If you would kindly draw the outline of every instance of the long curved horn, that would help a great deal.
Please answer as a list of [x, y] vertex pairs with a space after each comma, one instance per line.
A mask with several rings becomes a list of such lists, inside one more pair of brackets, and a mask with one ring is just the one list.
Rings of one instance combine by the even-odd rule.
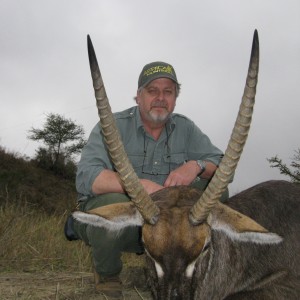
[[154, 224], [158, 221], [159, 209], [152, 200], [140, 182], [127, 156], [113, 115], [111, 110], [98, 64], [94, 49], [90, 38], [88, 34], [87, 40], [88, 42], [88, 50], [91, 73], [93, 81], [93, 85], [95, 92], [96, 102], [102, 130], [109, 153], [126, 191], [137, 208], [146, 222]]
[[253, 39], [251, 55], [246, 83], [239, 111], [232, 134], [223, 158], [216, 172], [205, 191], [197, 202], [195, 203], [190, 212], [189, 218], [192, 224], [199, 224], [206, 220], [209, 213], [219, 200], [222, 194], [226, 189], [233, 175], [236, 168], [245, 144], [248, 134], [251, 122], [255, 97], [259, 66], [259, 43], [257, 30], [255, 30]]

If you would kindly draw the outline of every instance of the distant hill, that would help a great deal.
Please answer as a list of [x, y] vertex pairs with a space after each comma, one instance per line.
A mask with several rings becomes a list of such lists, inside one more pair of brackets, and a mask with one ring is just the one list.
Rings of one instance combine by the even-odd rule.
[[34, 162], [25, 159], [15, 154], [6, 152], [1, 146], [0, 149], [0, 206], [6, 205], [8, 203], [15, 204], [18, 206], [29, 206], [45, 212], [48, 214], [59, 214], [63, 213], [67, 210], [71, 210], [75, 207], [77, 194], [76, 192], [74, 180], [69, 180], [55, 175], [49, 171], [44, 170], [36, 166]]

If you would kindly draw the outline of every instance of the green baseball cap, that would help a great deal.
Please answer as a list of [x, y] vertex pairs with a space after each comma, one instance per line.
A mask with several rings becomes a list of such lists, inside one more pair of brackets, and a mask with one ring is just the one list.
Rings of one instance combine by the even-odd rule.
[[138, 80], [138, 89], [145, 86], [152, 81], [159, 78], [168, 78], [172, 80], [177, 84], [179, 84], [177, 80], [176, 74], [174, 68], [170, 64], [163, 62], [153, 62], [144, 66]]

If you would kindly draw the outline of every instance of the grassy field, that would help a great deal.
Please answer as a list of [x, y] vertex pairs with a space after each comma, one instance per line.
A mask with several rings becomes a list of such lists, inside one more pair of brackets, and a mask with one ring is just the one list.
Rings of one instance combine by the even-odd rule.
[[90, 270], [91, 261], [89, 248], [83, 242], [68, 242], [63, 235], [63, 228], [66, 217], [66, 214], [60, 215], [48, 215], [42, 212], [26, 207], [17, 207], [12, 204], [7, 204], [1, 207], [0, 214], [1, 223], [0, 226], [0, 265], [1, 271], [23, 271], [46, 270], [59, 271], [64, 270], [85, 272]]
[[[83, 300], [92, 299], [109, 299], [102, 295], [95, 293], [94, 288], [90, 248], [81, 241], [68, 242], [65, 238], [63, 232], [63, 228], [66, 215], [59, 216], [55, 215], [50, 216], [28, 208], [23, 208], [7, 205], [0, 209], [0, 299], [56, 299], [79, 299]], [[134, 254], [123, 254], [124, 267], [121, 277], [125, 287], [124, 294], [124, 299], [151, 299], [150, 294], [146, 287], [146, 281], [144, 275], [144, 263], [143, 258]]]
[[76, 205], [76, 193], [74, 181], [59, 177], [50, 172], [39, 168], [31, 161], [18, 156], [12, 153], [8, 153], [0, 146], [0, 265], [0, 271], [31, 271], [35, 269], [44, 269], [56, 271], [66, 269], [80, 271], [87, 271], [90, 265], [89, 249], [82, 243], [68, 243], [63, 234], [63, 227], [67, 216]]
[[[67, 241], [63, 231], [65, 220], [76, 205], [76, 192], [74, 182], [54, 175], [38, 168], [31, 162], [14, 154], [6, 153], [0, 146], [0, 282], [0, 300], [11, 299], [80, 299], [84, 300], [91, 299], [108, 299], [103, 295], [96, 294], [94, 290], [91, 253], [90, 248], [81, 241]], [[146, 281], [144, 275], [144, 257], [133, 254], [124, 254], [122, 258], [124, 263], [124, 269], [121, 275], [125, 288], [123, 299], [151, 299], [150, 294], [146, 287]]]

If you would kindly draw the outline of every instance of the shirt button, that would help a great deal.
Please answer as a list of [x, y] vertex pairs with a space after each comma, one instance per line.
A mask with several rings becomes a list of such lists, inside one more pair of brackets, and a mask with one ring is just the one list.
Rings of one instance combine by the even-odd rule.
[[156, 165], [159, 163], [156, 161], [153, 163]]

